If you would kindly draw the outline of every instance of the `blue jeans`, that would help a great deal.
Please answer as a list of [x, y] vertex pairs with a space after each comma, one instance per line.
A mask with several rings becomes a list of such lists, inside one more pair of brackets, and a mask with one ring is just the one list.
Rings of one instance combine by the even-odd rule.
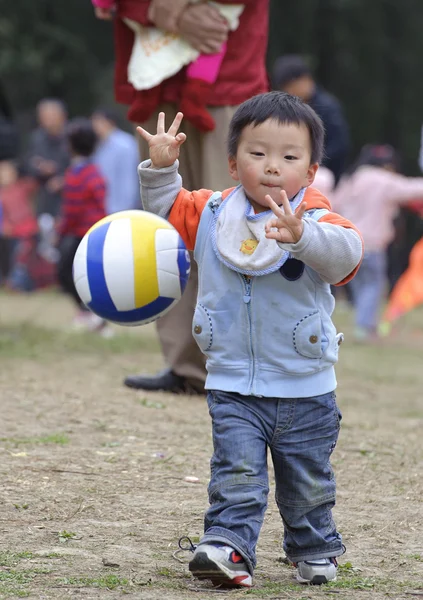
[[356, 313], [355, 320], [357, 326], [372, 331], [376, 331], [378, 325], [379, 315], [379, 310], [386, 282], [386, 252], [365, 252], [362, 263], [355, 277], [350, 283], [353, 295], [353, 300]]
[[231, 546], [243, 556], [252, 573], [256, 563], [255, 549], [265, 513], [269, 488], [267, 462], [267, 451], [269, 447], [274, 467], [276, 483], [276, 500], [284, 525], [284, 549], [291, 562], [337, 556], [343, 553], [342, 542], [332, 517], [332, 509], [335, 503], [336, 483], [329, 459], [338, 439], [341, 416], [334, 392], [315, 397], [286, 399], [249, 397], [223, 391], [209, 391], [207, 400], [212, 421], [214, 452], [211, 462], [211, 480], [208, 489], [210, 505], [205, 517], [205, 533], [200, 543], [222, 542]]

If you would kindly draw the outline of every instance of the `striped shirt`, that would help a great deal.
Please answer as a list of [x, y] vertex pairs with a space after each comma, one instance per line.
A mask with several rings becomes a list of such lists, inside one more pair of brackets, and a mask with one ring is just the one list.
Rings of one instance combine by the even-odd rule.
[[77, 163], [72, 164], [67, 170], [65, 174], [63, 193], [62, 216], [62, 220], [59, 226], [59, 231], [61, 235], [72, 235], [82, 238], [89, 229], [99, 220], [105, 216], [105, 211], [104, 207], [106, 192], [106, 184], [97, 166], [88, 159]]

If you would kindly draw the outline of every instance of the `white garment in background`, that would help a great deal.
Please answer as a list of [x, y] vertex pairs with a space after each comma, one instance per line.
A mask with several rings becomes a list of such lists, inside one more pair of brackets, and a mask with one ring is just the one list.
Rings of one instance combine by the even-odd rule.
[[[197, 59], [200, 53], [177, 34], [164, 31], [154, 27], [146, 27], [135, 21], [125, 18], [125, 23], [135, 32], [135, 38], [131, 56], [128, 66], [128, 80], [136, 90], [150, 89], [179, 72], [183, 67]], [[245, 6], [238, 4], [223, 5], [210, 1], [209, 4], [214, 6], [227, 21], [231, 31], [237, 30], [239, 18]], [[192, 4], [201, 0], [191, 0]]]

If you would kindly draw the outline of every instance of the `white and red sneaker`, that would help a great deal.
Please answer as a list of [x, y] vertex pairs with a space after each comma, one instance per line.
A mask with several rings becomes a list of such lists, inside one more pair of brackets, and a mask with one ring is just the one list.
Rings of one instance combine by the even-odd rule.
[[298, 582], [315, 585], [319, 585], [327, 583], [331, 581], [336, 581], [337, 568], [338, 564], [336, 558], [331, 558], [315, 559], [307, 561], [302, 561], [297, 563], [297, 574], [296, 578]]
[[252, 577], [249, 571], [246, 563], [241, 555], [231, 547], [226, 545], [202, 544], [196, 547], [193, 557], [189, 564], [189, 569], [193, 576], [199, 579], [207, 579], [212, 581], [213, 585], [224, 587], [237, 587], [250, 588], [252, 585]]

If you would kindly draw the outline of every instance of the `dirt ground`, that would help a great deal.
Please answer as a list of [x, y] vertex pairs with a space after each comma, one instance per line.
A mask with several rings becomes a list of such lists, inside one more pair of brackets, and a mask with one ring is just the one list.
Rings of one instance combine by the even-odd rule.
[[[334, 515], [347, 547], [337, 582], [318, 589], [295, 584], [292, 569], [282, 562], [280, 519], [272, 495], [258, 547], [258, 566], [252, 591], [223, 592], [192, 580], [187, 568], [188, 553], [175, 554], [179, 537], [189, 534], [195, 541], [201, 533], [211, 450], [210, 425], [204, 398], [134, 392], [121, 386], [124, 375], [138, 371], [153, 372], [162, 366], [154, 325], [129, 331], [119, 329], [112, 340], [68, 331], [73, 311], [66, 300], [52, 292], [25, 297], [0, 294], [0, 448], [1, 455], [0, 546], [0, 598], [81, 599], [87, 600], [126, 598], [157, 600], [203, 600], [225, 592], [230, 598], [248, 597], [298, 600], [328, 598], [370, 600], [423, 597], [423, 311], [417, 312], [403, 324], [393, 341], [379, 346], [356, 346], [351, 342], [349, 315], [340, 311], [335, 318], [347, 334], [338, 371], [338, 401], [344, 417], [339, 444], [333, 458], [338, 484], [338, 502]], [[187, 476], [199, 478], [197, 484], [184, 481]]]

